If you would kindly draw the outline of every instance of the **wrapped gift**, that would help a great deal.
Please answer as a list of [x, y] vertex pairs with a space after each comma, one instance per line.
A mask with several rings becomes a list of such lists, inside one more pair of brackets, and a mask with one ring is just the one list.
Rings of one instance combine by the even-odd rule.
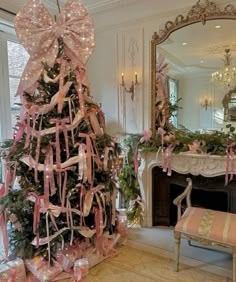
[[26, 280], [26, 274], [23, 260], [19, 258], [16, 259], [12, 261], [9, 261], [5, 263], [0, 265], [0, 281], [3, 282], [25, 282]]
[[40, 280], [39, 280], [30, 272], [27, 273], [27, 277], [26, 281], [29, 282], [40, 282]]
[[59, 250], [56, 254], [56, 259], [59, 264], [60, 264], [64, 271], [69, 272], [72, 268], [77, 257], [77, 251], [70, 248], [67, 248], [63, 250]]
[[72, 269], [75, 261], [78, 259], [83, 257], [89, 245], [86, 241], [82, 241], [84, 242], [78, 242], [70, 246], [65, 247], [62, 251], [60, 248], [56, 254], [56, 259], [61, 266], [62, 266], [63, 270], [67, 272], [71, 272]]
[[[73, 275], [65, 272], [62, 272], [53, 279], [52, 282], [74, 282], [74, 278]], [[29, 272], [27, 273], [27, 277], [26, 281], [29, 282], [40, 282], [40, 280], [35, 277], [31, 272]]]
[[25, 261], [25, 264], [28, 270], [41, 282], [46, 282], [53, 281], [54, 278], [63, 271], [63, 270], [59, 263], [55, 261], [53, 261], [53, 265], [51, 266], [49, 266], [48, 261], [45, 261], [41, 256], [37, 256], [32, 259], [28, 260]]
[[76, 280], [76, 281], [80, 281], [82, 277], [83, 277], [88, 274], [89, 269], [89, 265], [88, 258], [82, 258], [77, 260], [76, 260], [74, 264], [74, 276]]

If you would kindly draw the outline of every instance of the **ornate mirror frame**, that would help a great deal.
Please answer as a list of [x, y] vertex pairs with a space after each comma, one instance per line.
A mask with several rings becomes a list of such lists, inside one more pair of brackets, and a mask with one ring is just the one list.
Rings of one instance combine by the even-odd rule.
[[151, 127], [153, 132], [157, 131], [156, 130], [156, 113], [155, 100], [157, 88], [156, 87], [156, 77], [157, 69], [156, 71], [157, 60], [156, 56], [157, 46], [163, 42], [169, 37], [171, 33], [179, 29], [192, 24], [200, 22], [204, 25], [207, 21], [211, 20], [224, 19], [231, 19], [236, 20], [236, 8], [231, 4], [229, 4], [223, 8], [220, 8], [218, 4], [208, 0], [203, 1], [206, 3], [201, 3], [201, 0], [199, 0], [191, 9], [186, 16], [180, 15], [177, 16], [174, 21], [167, 21], [164, 26], [164, 29], [159, 30], [159, 35], [156, 31], [152, 37], [151, 46]]

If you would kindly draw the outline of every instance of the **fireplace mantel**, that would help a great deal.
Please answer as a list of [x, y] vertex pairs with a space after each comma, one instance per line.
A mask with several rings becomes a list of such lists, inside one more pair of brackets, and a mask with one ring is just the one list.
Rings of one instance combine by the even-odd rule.
[[[191, 174], [196, 176], [201, 175], [205, 177], [213, 177], [217, 176], [224, 175], [226, 171], [226, 156], [209, 155], [203, 154], [198, 154], [181, 153], [177, 154], [171, 154], [171, 169], [176, 172], [182, 174]], [[138, 173], [138, 178], [142, 195], [144, 201], [145, 207], [144, 226], [151, 227], [152, 225], [152, 168], [156, 166], [162, 167], [163, 163], [163, 155], [152, 152], [141, 152], [141, 162]], [[234, 164], [234, 174], [236, 174], [236, 158], [233, 160]]]

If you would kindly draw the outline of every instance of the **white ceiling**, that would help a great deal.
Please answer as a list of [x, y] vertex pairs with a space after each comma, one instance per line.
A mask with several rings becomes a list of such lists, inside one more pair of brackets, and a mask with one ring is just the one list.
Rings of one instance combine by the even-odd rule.
[[[161, 45], [170, 59], [170, 64], [179, 71], [187, 73], [195, 72], [200, 69], [207, 69], [220, 66], [224, 55], [224, 49], [229, 48], [232, 50], [232, 56], [235, 57], [235, 65], [236, 63], [236, 37], [232, 31], [236, 31], [236, 25], [233, 20], [233, 26], [228, 23], [222, 24], [222, 28], [218, 30], [214, 29], [214, 23], [209, 22], [203, 27], [201, 24], [188, 26], [173, 33], [169, 39]], [[186, 11], [185, 15], [198, 0], [81, 0], [92, 16], [94, 20], [95, 29], [111, 26], [123, 24], [127, 22], [132, 22], [151, 17], [158, 18], [162, 16], [167, 16], [167, 19], [172, 20], [181, 12]], [[16, 14], [27, 0], [0, 0], [0, 8], [8, 10]], [[57, 0], [41, 0], [50, 11], [53, 14], [57, 13]], [[236, 8], [236, 0], [214, 0], [224, 6], [229, 3], [233, 3]], [[61, 7], [67, 0], [59, 0]], [[184, 46], [180, 45], [184, 41], [188, 41], [188, 45]], [[198, 63], [203, 59], [205, 63]], [[158, 25], [154, 30], [158, 31]], [[215, 63], [212, 62], [214, 57]]]
[[[195, 4], [196, 0], [156, 0], [80, 0], [85, 6], [88, 10], [90, 14], [94, 14], [99, 15], [105, 19], [107, 25], [118, 22], [118, 17], [121, 22], [127, 19], [137, 19], [141, 17], [143, 18], [151, 15], [164, 13], [173, 10], [180, 9], [186, 7], [190, 7]], [[5, 9], [14, 13], [17, 13], [22, 6], [26, 3], [26, 0], [0, 0], [0, 8]], [[41, 0], [49, 10], [53, 13], [57, 13], [57, 0]], [[67, 1], [65, 0], [58, 0], [61, 6]]]
[[[174, 70], [179, 74], [191, 75], [193, 73], [210, 73], [216, 69], [222, 67], [224, 63], [223, 61], [225, 53], [225, 49], [231, 49], [232, 63], [236, 66], [236, 39], [235, 35], [232, 31], [236, 30], [236, 20], [215, 20], [213, 21], [207, 21], [205, 25], [198, 23], [180, 29], [171, 34], [169, 38], [161, 44], [160, 44], [158, 49], [168, 60], [168, 62], [174, 74], [175, 74]], [[216, 28], [216, 26], [220, 26], [220, 28]], [[186, 45], [181, 44], [186, 42]]]

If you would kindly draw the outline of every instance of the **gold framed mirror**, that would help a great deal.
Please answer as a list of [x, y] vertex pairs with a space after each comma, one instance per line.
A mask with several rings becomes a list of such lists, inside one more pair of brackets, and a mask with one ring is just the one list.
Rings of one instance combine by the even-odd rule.
[[[190, 34], [192, 28], [194, 24], [198, 24], [204, 28], [208, 21], [221, 20], [225, 20], [225, 22], [229, 20], [236, 20], [236, 9], [233, 4], [229, 4], [223, 7], [218, 4], [211, 1], [205, 0], [201, 1], [199, 0], [190, 10], [186, 15], [178, 15], [174, 21], [168, 21], [164, 24], [164, 28], [159, 31], [159, 33], [155, 32], [152, 38], [151, 45], [151, 127], [153, 132], [157, 131], [158, 125], [156, 118], [157, 114], [157, 108], [156, 101], [158, 88], [157, 83], [157, 49], [160, 44], [165, 42], [169, 38], [171, 34], [188, 26]], [[232, 47], [227, 45], [228, 43], [221, 42], [222, 47], [226, 48], [230, 48]], [[233, 29], [229, 26], [227, 31], [233, 34]], [[234, 50], [236, 56], [236, 40]], [[215, 25], [216, 29], [219, 25]], [[234, 22], [235, 26], [236, 29], [236, 22]], [[222, 100], [221, 98], [220, 103], [221, 105]], [[195, 31], [191, 32], [194, 34]], [[224, 95], [227, 93], [225, 91]], [[194, 35], [197, 37], [197, 34]], [[222, 54], [223, 57], [223, 51]]]

